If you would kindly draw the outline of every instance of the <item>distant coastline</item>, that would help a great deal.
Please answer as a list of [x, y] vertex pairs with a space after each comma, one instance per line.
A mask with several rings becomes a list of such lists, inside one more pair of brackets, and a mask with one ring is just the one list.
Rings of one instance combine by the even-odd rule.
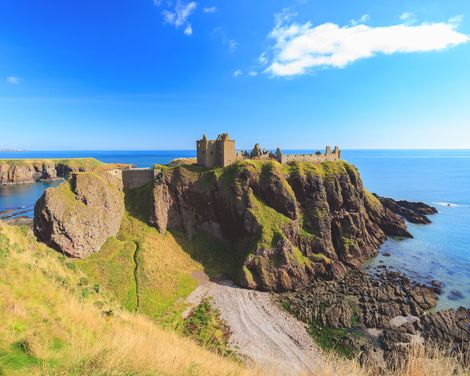
[[6, 148], [0, 148], [0, 153], [3, 152], [26, 152], [27, 150], [22, 149]]

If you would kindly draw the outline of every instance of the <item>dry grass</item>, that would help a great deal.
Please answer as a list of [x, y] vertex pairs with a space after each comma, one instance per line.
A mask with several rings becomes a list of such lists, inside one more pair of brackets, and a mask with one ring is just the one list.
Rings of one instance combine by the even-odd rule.
[[[103, 291], [84, 294], [83, 275], [75, 266], [47, 247], [36, 242], [31, 233], [25, 229], [5, 225], [0, 222], [0, 244], [4, 262], [0, 263], [0, 375], [166, 375], [234, 375], [246, 376], [276, 375], [276, 370], [256, 370], [209, 352], [174, 332], [164, 330], [147, 317], [121, 310], [112, 302], [112, 297]], [[446, 357], [437, 351], [427, 354], [419, 347], [412, 350], [409, 364], [404, 369], [385, 376], [462, 376], [470, 373], [456, 366], [455, 360]], [[319, 376], [376, 376], [376, 371], [362, 369], [357, 362], [325, 354], [322, 368], [313, 374]]]

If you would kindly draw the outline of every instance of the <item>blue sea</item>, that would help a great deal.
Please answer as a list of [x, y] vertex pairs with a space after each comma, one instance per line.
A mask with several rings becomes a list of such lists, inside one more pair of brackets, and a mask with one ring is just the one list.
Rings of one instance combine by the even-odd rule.
[[[439, 210], [438, 214], [431, 216], [432, 225], [408, 225], [414, 238], [405, 240], [390, 239], [382, 246], [381, 253], [370, 262], [370, 268], [385, 264], [423, 282], [430, 282], [433, 278], [444, 282], [444, 292], [440, 298], [438, 309], [463, 306], [470, 307], [470, 150], [343, 150], [342, 157], [358, 167], [365, 185], [369, 191], [393, 198], [425, 202], [434, 206]], [[64, 158], [93, 157], [105, 162], [133, 163], [139, 167], [149, 167], [156, 163], [164, 164], [178, 157], [194, 157], [194, 151], [64, 151], [66, 152], [1, 152], [0, 158]], [[34, 203], [46, 187], [58, 184], [58, 182], [0, 187], [0, 212], [9, 209], [19, 209], [31, 216]], [[464, 298], [452, 299], [451, 290], [458, 290]], [[383, 256], [384, 251], [390, 253], [390, 257]], [[295, 152], [310, 152], [309, 149]]]

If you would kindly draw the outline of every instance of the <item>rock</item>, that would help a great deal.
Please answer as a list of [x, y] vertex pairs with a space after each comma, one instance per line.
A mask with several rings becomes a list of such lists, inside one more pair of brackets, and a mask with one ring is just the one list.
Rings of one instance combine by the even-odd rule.
[[463, 299], [464, 297], [463, 293], [461, 291], [454, 289], [450, 291], [447, 297], [448, 299], [452, 300], [456, 300]]
[[461, 307], [457, 310], [446, 310], [424, 315], [421, 318], [423, 337], [428, 341], [439, 344], [440, 347], [445, 348], [449, 348], [454, 351], [458, 352], [463, 351], [467, 351], [470, 347], [470, 309]]
[[392, 199], [379, 196], [374, 194], [377, 199], [381, 202], [384, 207], [390, 210], [394, 213], [403, 217], [407, 220], [412, 223], [421, 224], [427, 224], [431, 223], [430, 219], [426, 216], [437, 213], [437, 209], [421, 202], [411, 202], [402, 200], [400, 201], [396, 201]]
[[439, 281], [435, 280], [432, 280], [431, 283], [431, 285], [433, 289], [433, 291], [439, 295], [442, 293], [443, 287], [443, 283]]
[[34, 232], [39, 239], [59, 251], [71, 257], [84, 258], [95, 252], [99, 251], [101, 247], [108, 238], [116, 235], [120, 227], [122, 216], [124, 212], [124, 198], [122, 190], [122, 181], [106, 173], [99, 174], [93, 173], [78, 173], [73, 175], [70, 181], [66, 181], [57, 187], [47, 189], [35, 205], [34, 216]]
[[379, 339], [381, 343], [383, 349], [387, 351], [393, 351], [397, 345], [410, 343], [411, 337], [405, 333], [400, 330], [394, 329], [385, 329]]
[[418, 213], [422, 215], [428, 215], [437, 214], [438, 210], [434, 207], [428, 205], [422, 202], [411, 202], [403, 200], [399, 200], [401, 201], [396, 201], [399, 206], [403, 207]]
[[385, 252], [384, 251], [383, 256], [388, 257], [392, 256], [391, 255], [389, 252]]
[[153, 210], [150, 221], [162, 234], [169, 229], [183, 231], [190, 240], [199, 232], [206, 232], [230, 245], [231, 251], [240, 262], [232, 276], [240, 286], [275, 291], [286, 291], [302, 286], [317, 277], [331, 279], [342, 275], [347, 268], [360, 266], [375, 254], [387, 235], [411, 237], [402, 218], [384, 208], [374, 196], [366, 192], [356, 169], [343, 161], [326, 164], [296, 163], [281, 165], [276, 162], [261, 162], [245, 161], [238, 162], [219, 171], [193, 168], [180, 165], [162, 170], [153, 188]]

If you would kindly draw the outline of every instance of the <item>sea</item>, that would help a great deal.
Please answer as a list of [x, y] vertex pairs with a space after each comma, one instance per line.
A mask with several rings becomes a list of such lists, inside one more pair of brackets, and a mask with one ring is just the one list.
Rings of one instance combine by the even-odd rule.
[[[470, 150], [342, 150], [342, 158], [354, 164], [359, 170], [365, 186], [370, 191], [383, 196], [414, 201], [421, 201], [436, 207], [440, 213], [430, 216], [432, 223], [428, 225], [407, 224], [414, 239], [389, 239], [383, 244], [378, 255], [368, 263], [367, 268], [372, 270], [381, 264], [401, 272], [418, 281], [427, 283], [435, 279], [444, 283], [443, 293], [440, 297], [437, 309], [457, 308], [461, 306], [470, 307]], [[92, 157], [105, 162], [133, 163], [138, 167], [149, 167], [157, 163], [164, 164], [181, 157], [194, 157], [196, 152], [188, 150], [177, 151], [68, 151], [0, 152], [0, 159], [9, 158], [26, 158], [31, 159]], [[57, 185], [57, 182], [6, 186], [0, 187], [0, 212], [13, 209], [12, 215], [32, 216], [34, 204], [46, 188]], [[311, 150], [289, 150], [285, 153], [312, 152]]]

